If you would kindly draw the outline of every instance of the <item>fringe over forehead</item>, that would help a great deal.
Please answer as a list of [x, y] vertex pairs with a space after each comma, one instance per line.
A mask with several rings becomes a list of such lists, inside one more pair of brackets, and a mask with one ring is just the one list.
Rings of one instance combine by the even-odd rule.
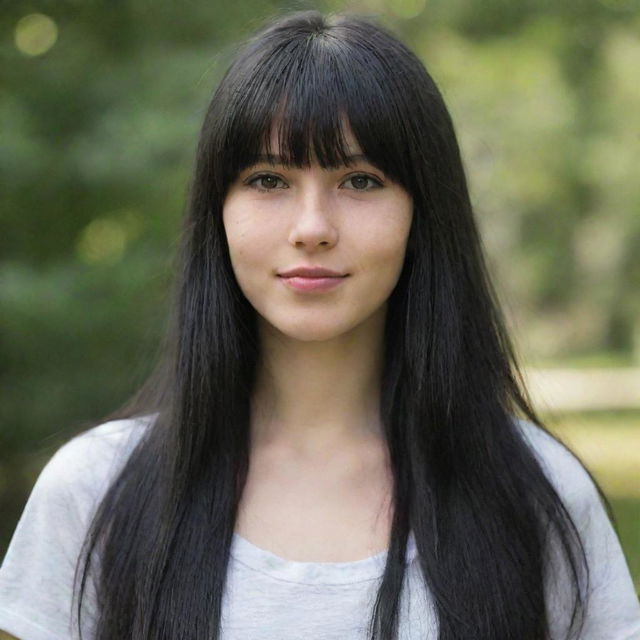
[[[381, 27], [363, 18], [344, 16], [328, 20], [316, 12], [304, 12], [279, 22], [256, 35], [240, 52], [220, 83], [212, 102], [218, 129], [210, 132], [218, 166], [223, 169], [225, 187], [245, 168], [252, 165], [261, 153], [281, 156], [285, 165], [303, 167], [314, 161], [325, 169], [349, 165], [348, 158], [354, 151], [348, 147], [347, 131], [349, 127], [362, 153], [388, 176], [412, 192], [416, 173], [415, 162], [420, 160], [425, 124], [434, 117], [428, 113], [430, 102], [442, 100], [433, 82], [420, 62], [403, 44]], [[430, 99], [425, 101], [425, 90]]]

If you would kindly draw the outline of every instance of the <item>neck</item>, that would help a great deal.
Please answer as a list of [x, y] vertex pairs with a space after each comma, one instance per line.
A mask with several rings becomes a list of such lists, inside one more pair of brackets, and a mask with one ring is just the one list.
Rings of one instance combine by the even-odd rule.
[[351, 331], [326, 341], [302, 341], [290, 338], [263, 322], [259, 325], [262, 355], [252, 402], [252, 448], [275, 447], [284, 448], [303, 455], [328, 452], [351, 445], [358, 447], [367, 442], [378, 441], [383, 437], [380, 416], [380, 392], [383, 357], [384, 313], [377, 313]]

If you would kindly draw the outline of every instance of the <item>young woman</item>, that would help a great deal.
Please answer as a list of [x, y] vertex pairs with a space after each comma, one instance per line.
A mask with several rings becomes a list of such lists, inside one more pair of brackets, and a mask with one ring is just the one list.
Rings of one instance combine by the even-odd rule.
[[241, 50], [215, 92], [201, 133], [186, 220], [172, 334], [163, 363], [132, 405], [63, 446], [42, 472], [18, 526], [0, 574], [0, 627], [23, 640], [61, 640], [78, 635], [95, 640], [285, 640], [292, 639], [515, 640], [629, 640], [640, 637], [640, 609], [621, 549], [591, 476], [570, 452], [546, 432], [527, 399], [487, 275], [453, 127], [440, 93], [418, 59], [389, 33], [367, 20], [306, 12], [286, 16], [263, 30]]

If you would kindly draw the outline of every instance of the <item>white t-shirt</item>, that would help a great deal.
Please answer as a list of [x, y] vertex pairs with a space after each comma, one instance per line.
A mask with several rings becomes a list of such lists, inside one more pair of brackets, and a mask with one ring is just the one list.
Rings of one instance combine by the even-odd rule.
[[[59, 449], [39, 476], [17, 527], [0, 571], [0, 628], [23, 640], [67, 640], [77, 635], [70, 624], [74, 569], [82, 540], [99, 499], [148, 424], [148, 419], [111, 421], [81, 434]], [[222, 640], [365, 640], [373, 603], [384, 568], [386, 552], [359, 561], [340, 563], [292, 562], [259, 548], [235, 533], [222, 613]], [[571, 454], [531, 422], [519, 421], [520, 425], [583, 535], [592, 574], [592, 590], [588, 605], [587, 623], [580, 640], [640, 640], [640, 607], [621, 548], [589, 477]], [[416, 554], [415, 540], [411, 535], [407, 551], [399, 640], [437, 640], [437, 624], [430, 596], [424, 586]], [[554, 640], [563, 639], [567, 613], [563, 601], [565, 592], [560, 575], [548, 601]], [[90, 626], [84, 628], [89, 640]]]

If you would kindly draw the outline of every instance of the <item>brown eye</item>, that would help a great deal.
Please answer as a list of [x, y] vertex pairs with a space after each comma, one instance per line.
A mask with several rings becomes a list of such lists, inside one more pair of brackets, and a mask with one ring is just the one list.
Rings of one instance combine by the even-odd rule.
[[354, 175], [348, 178], [343, 184], [347, 185], [347, 188], [354, 190], [366, 191], [378, 188], [382, 186], [379, 180], [371, 176], [364, 174], [357, 174], [359, 175]]
[[282, 179], [277, 176], [270, 174], [259, 174], [246, 181], [246, 184], [261, 191], [269, 191], [283, 188], [287, 188], [287, 186]]
[[276, 187], [278, 183], [278, 178], [271, 176], [261, 176], [259, 180], [261, 187], [267, 189], [272, 189]]

